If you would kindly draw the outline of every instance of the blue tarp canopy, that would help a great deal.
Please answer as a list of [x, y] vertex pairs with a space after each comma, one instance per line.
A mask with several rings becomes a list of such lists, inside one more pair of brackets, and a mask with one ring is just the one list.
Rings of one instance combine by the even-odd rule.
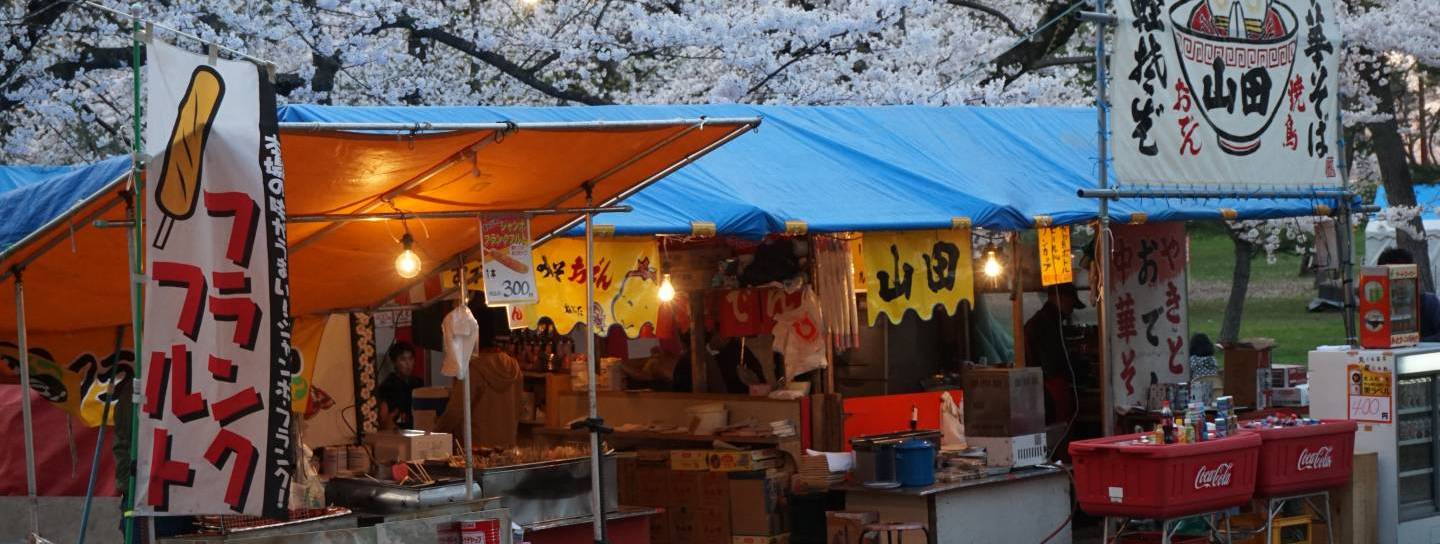
[[[377, 123], [620, 120], [696, 117], [762, 116], [765, 122], [758, 131], [729, 143], [626, 200], [636, 211], [597, 216], [597, 224], [614, 224], [617, 235], [690, 234], [693, 220], [714, 223], [719, 234], [751, 238], [784, 231], [786, 221], [803, 221], [810, 232], [950, 228], [954, 218], [969, 218], [976, 227], [1004, 230], [1032, 229], [1036, 216], [1047, 216], [1057, 225], [1082, 223], [1098, 217], [1098, 201], [1077, 197], [1076, 190], [1096, 186], [1095, 112], [1088, 108], [1028, 108], [887, 106], [865, 107], [757, 106], [740, 105], [555, 107], [347, 107], [299, 105], [281, 108], [281, 122]], [[1236, 210], [1241, 218], [1271, 218], [1311, 214], [1317, 202], [1300, 200], [1132, 199], [1113, 202], [1111, 216], [1127, 221], [1133, 213], [1145, 213], [1149, 221], [1218, 220], [1224, 207]]]
[[0, 193], [0, 245], [0, 249], [8, 247], [58, 217], [129, 172], [131, 161], [129, 156], [117, 156], [93, 164], [80, 166], [32, 167], [12, 166], [0, 168], [0, 184], [15, 184]]
[[[1435, 220], [1440, 219], [1440, 185], [1421, 185], [1417, 184], [1412, 187], [1416, 198], [1416, 204], [1422, 208], [1422, 219]], [[1374, 204], [1382, 209], [1388, 206], [1385, 187], [1379, 186], [1374, 199]]]

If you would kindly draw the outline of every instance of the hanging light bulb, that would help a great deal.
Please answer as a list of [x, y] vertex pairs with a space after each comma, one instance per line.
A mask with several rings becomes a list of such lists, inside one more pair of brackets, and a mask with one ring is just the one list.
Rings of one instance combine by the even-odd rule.
[[414, 278], [420, 273], [422, 266], [421, 260], [418, 256], [412, 249], [414, 239], [407, 231], [401, 239], [402, 245], [404, 249], [397, 257], [395, 261], [395, 268], [398, 275], [403, 278], [408, 279]]
[[1003, 268], [998, 258], [996, 249], [993, 244], [986, 246], [982, 272], [988, 278], [993, 280], [999, 277], [1003, 272]]
[[671, 302], [675, 297], [675, 289], [671, 281], [670, 274], [667, 273], [663, 275], [663, 279], [658, 292], [658, 297], [661, 302]]

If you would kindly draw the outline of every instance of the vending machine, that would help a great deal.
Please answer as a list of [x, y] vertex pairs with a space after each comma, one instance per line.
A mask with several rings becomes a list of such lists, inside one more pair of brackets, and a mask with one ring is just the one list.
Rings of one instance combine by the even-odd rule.
[[1440, 433], [1440, 344], [1420, 344], [1412, 347], [1391, 349], [1323, 348], [1309, 353], [1310, 415], [1320, 419], [1350, 419], [1358, 422], [1355, 453], [1377, 452], [1379, 465], [1378, 498], [1379, 543], [1440, 543], [1440, 458], [1436, 438]]

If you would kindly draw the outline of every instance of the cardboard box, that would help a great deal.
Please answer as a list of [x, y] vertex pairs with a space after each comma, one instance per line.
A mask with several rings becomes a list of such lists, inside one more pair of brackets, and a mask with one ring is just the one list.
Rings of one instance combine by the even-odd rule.
[[669, 491], [670, 505], [681, 506], [700, 507], [702, 495], [702, 477], [708, 474], [694, 471], [672, 471], [668, 480], [670, 487]]
[[868, 511], [834, 511], [826, 513], [826, 544], [862, 544], [861, 538], [863, 534], [863, 529], [865, 525], [878, 522], [878, 512]]
[[672, 450], [670, 453], [670, 469], [677, 471], [700, 471], [709, 470], [707, 458], [709, 450]]
[[[1233, 397], [1235, 407], [1256, 409], [1263, 408], [1256, 402], [1263, 402], [1261, 381], [1268, 382], [1271, 363], [1271, 350], [1275, 344], [1272, 339], [1248, 339], [1223, 346], [1224, 365], [1223, 370], [1225, 395]], [[1260, 369], [1265, 369], [1263, 375]]]
[[969, 369], [963, 376], [965, 430], [967, 436], [1005, 437], [1043, 433], [1045, 429], [1043, 374], [1040, 368]]
[[425, 431], [399, 430], [397, 431], [383, 431], [365, 435], [364, 442], [371, 447], [376, 460], [381, 463], [390, 463], [412, 461], [449, 459], [452, 451], [452, 435], [445, 433], [429, 433]]
[[731, 544], [789, 544], [790, 540], [790, 534], [784, 534], [769, 536], [734, 536], [731, 541]]
[[761, 450], [737, 451], [715, 450], [709, 452], [706, 457], [707, 465], [711, 471], [727, 472], [750, 471], [778, 468], [783, 465], [783, 458], [777, 449], [763, 449]]
[[671, 477], [674, 472], [663, 466], [654, 466], [642, 464], [635, 468], [635, 501], [632, 505], [663, 507], [670, 504]]
[[1276, 388], [1294, 387], [1308, 383], [1307, 367], [1299, 365], [1272, 365], [1270, 368], [1270, 386]]
[[697, 510], [698, 519], [697, 523], [699, 536], [695, 542], [702, 544], [728, 544], [732, 536], [730, 519], [729, 504], [712, 507], [708, 506], [702, 507]]
[[786, 517], [782, 502], [788, 478], [777, 471], [759, 472], [731, 473], [729, 481], [729, 493], [732, 534], [747, 536], [772, 536], [787, 532]]
[[1295, 387], [1275, 388], [1271, 389], [1270, 401], [1277, 407], [1300, 407], [1309, 406], [1308, 384]]

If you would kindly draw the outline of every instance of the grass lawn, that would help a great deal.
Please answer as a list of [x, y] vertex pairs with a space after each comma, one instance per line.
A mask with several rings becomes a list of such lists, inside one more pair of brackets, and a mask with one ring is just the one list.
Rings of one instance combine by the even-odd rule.
[[[1241, 337], [1269, 337], [1277, 341], [1272, 357], [1276, 363], [1305, 363], [1307, 351], [1318, 345], [1344, 343], [1344, 327], [1339, 311], [1312, 313], [1305, 310], [1314, 293], [1312, 277], [1299, 275], [1300, 256], [1293, 251], [1286, 250], [1277, 253], [1275, 264], [1267, 263], [1263, 254], [1252, 261], [1251, 278], [1241, 329]], [[1189, 318], [1191, 333], [1204, 332], [1213, 339], [1218, 337], [1234, 266], [1233, 243], [1218, 225], [1192, 223], [1190, 227], [1191, 247]], [[1363, 255], [1363, 249], [1357, 247], [1357, 255]]]

